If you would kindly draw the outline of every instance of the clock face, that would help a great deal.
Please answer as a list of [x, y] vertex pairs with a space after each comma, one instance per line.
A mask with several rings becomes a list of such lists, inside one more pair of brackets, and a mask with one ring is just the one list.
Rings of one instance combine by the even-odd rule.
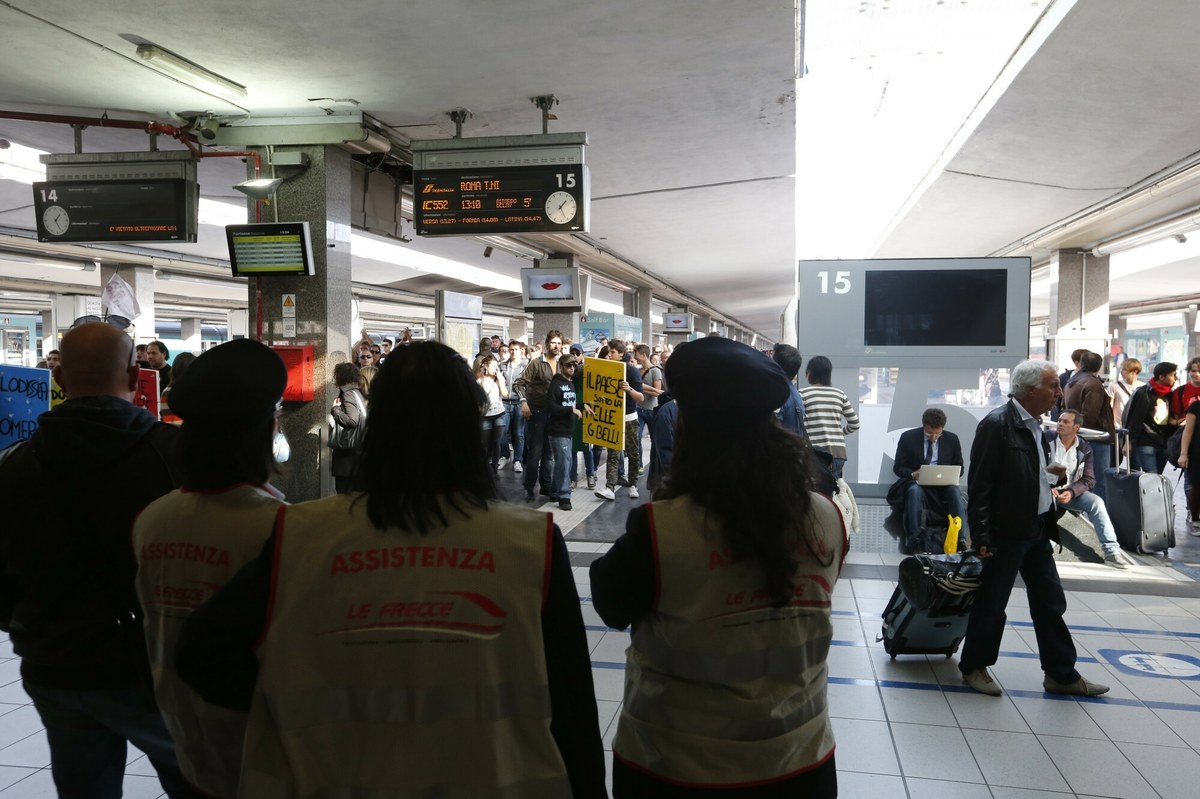
[[576, 200], [571, 194], [561, 191], [555, 191], [547, 198], [545, 206], [547, 218], [556, 224], [566, 224], [575, 217], [577, 210]]
[[57, 236], [61, 236], [69, 230], [71, 222], [70, 218], [67, 212], [63, 207], [56, 205], [49, 205], [43, 212], [42, 219], [44, 227], [49, 234]]

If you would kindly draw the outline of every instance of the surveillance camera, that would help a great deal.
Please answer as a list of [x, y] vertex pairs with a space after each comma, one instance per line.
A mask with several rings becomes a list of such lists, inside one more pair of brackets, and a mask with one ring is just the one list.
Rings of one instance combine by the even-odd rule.
[[489, 246], [484, 247], [483, 256], [486, 258], [490, 258], [493, 253], [493, 247]]
[[210, 141], [216, 138], [219, 127], [219, 120], [210, 117], [202, 122], [198, 127], [198, 131], [202, 138]]

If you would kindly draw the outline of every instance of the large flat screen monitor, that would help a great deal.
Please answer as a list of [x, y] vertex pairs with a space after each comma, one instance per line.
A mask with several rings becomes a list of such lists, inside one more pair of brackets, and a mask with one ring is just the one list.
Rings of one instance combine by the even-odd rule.
[[977, 368], [1010, 366], [1029, 355], [1030, 258], [963, 258], [959, 259], [891, 259], [800, 262], [798, 334], [802, 352], [829, 356], [835, 365], [862, 367], [923, 366], [933, 368]]
[[312, 276], [315, 272], [308, 222], [290, 222], [286, 223], [261, 223], [226, 225], [226, 231], [232, 271], [235, 276]]
[[583, 311], [583, 290], [580, 270], [575, 267], [560, 267], [558, 268], [527, 268], [521, 270], [523, 305], [525, 310], [538, 309], [554, 309], [568, 311]]

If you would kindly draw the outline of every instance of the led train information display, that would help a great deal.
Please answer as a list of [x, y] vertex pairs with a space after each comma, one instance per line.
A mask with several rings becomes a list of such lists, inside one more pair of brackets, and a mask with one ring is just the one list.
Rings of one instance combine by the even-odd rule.
[[475, 235], [534, 232], [586, 232], [588, 228], [588, 170], [583, 164], [553, 164], [541, 166], [497, 167], [418, 170], [414, 172], [414, 218], [418, 235]]
[[195, 187], [184, 179], [167, 178], [142, 180], [93, 180], [47, 181], [33, 184], [38, 240], [44, 242], [196, 241], [195, 212], [185, 193]]

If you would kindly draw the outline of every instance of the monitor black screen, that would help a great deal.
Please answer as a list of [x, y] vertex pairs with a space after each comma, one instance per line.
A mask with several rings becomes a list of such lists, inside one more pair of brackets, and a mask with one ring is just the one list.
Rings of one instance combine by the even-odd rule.
[[970, 346], [998, 347], [1006, 344], [1007, 274], [1004, 269], [981, 269], [977, 270], [958, 270], [866, 271], [864, 329], [864, 345], [876, 347], [919, 346], [955, 347]]

